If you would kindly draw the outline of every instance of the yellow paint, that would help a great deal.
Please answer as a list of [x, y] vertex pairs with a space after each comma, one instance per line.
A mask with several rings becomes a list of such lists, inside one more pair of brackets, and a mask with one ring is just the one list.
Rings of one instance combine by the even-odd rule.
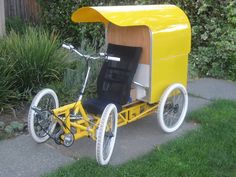
[[[64, 133], [66, 134], [71, 132], [66, 128], [71, 128], [72, 126], [75, 130], [76, 128], [76, 133], [74, 134], [75, 140], [77, 140], [84, 137], [90, 137], [94, 140], [96, 140], [96, 132], [98, 127], [100, 123], [100, 117], [99, 117], [92, 115], [94, 119], [92, 123], [87, 120], [88, 116], [85, 111], [80, 101], [75, 103], [74, 103], [57, 108], [53, 110], [53, 111], [55, 115], [55, 120], [60, 123], [62, 120], [66, 126], [62, 125]], [[156, 111], [158, 104], [155, 104], [151, 105], [145, 102], [136, 102], [134, 103], [129, 105], [125, 107], [123, 107], [122, 111], [118, 113], [118, 127], [123, 126], [127, 124], [135, 121], [142, 118], [146, 117]], [[77, 112], [82, 115], [83, 118], [79, 120], [73, 121], [70, 120], [70, 113], [74, 111], [72, 110], [77, 110], [80, 112]], [[85, 114], [81, 114], [81, 110], [83, 112]], [[64, 136], [65, 135], [62, 135], [62, 140]], [[58, 117], [60, 117], [60, 120], [58, 120]]]
[[187, 82], [187, 73], [188, 55], [191, 49], [191, 27], [188, 18], [182, 10], [176, 6], [172, 5], [143, 5], [141, 6], [114, 6], [92, 7], [84, 7], [77, 10], [73, 13], [71, 19], [75, 22], [101, 22], [105, 24], [112, 23], [118, 26], [146, 26], [150, 29], [152, 38], [151, 59], [151, 76], [148, 103], [154, 103], [158, 102], [165, 89], [170, 85], [174, 83], [181, 83], [186, 86]]
[[119, 111], [118, 118], [118, 127], [120, 127], [132, 122], [133, 122], [139, 119], [146, 117], [151, 114], [155, 112], [158, 106], [158, 104], [149, 105], [148, 103], [144, 102], [137, 102], [133, 104], [132, 104], [127, 107], [124, 107], [120, 113]]

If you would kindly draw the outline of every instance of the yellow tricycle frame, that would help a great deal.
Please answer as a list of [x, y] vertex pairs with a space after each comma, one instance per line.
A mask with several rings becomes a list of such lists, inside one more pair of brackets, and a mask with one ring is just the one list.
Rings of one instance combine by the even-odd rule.
[[[96, 140], [96, 131], [100, 122], [100, 117], [99, 117], [95, 115], [88, 115], [84, 109], [82, 104], [81, 101], [77, 101], [79, 102], [72, 103], [58, 108], [53, 110], [54, 120], [61, 124], [62, 120], [65, 124], [60, 126], [63, 127], [63, 132], [66, 134], [70, 133], [70, 131], [72, 127], [76, 130], [74, 134], [74, 139], [77, 140], [84, 137], [90, 137], [94, 140]], [[138, 101], [130, 104], [125, 105], [122, 110], [118, 115], [118, 127], [120, 127], [145, 117], [154, 112], [155, 112], [158, 105], [157, 104], [153, 104], [151, 105], [145, 102]], [[73, 111], [73, 114], [78, 116], [79, 114], [79, 120], [71, 121], [71, 117]], [[63, 139], [63, 134], [61, 138]]]

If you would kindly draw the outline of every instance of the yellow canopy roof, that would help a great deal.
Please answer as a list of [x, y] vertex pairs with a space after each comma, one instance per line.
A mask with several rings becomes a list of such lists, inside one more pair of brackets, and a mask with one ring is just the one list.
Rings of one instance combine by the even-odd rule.
[[[176, 6], [172, 5], [134, 5], [132, 6], [109, 6], [87, 7], [83, 7], [76, 10], [72, 15], [71, 19], [75, 22], [101, 22], [105, 24], [112, 23], [119, 26], [139, 26], [144, 25], [149, 27], [153, 32], [162, 30], [169, 30], [164, 32], [175, 30], [181, 30], [186, 29], [190, 27], [188, 19], [184, 12]], [[166, 28], [168, 25], [168, 29]]]
[[91, 7], [84, 7], [77, 10], [73, 13], [71, 19], [75, 22], [103, 22], [108, 28], [108, 23], [123, 27], [134, 26], [147, 26], [150, 30], [150, 37], [151, 41], [150, 48], [150, 78], [151, 76], [150, 85], [150, 94], [149, 103], [156, 103], [165, 89], [172, 83], [181, 83], [186, 86], [187, 80], [187, 69], [188, 57], [191, 47], [191, 27], [188, 18], [182, 10], [176, 6], [172, 5], [139, 5], [137, 6], [113, 6]]

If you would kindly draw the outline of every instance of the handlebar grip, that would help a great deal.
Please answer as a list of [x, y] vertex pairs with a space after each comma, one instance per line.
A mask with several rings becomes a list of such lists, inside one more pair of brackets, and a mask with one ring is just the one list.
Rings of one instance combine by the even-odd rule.
[[62, 43], [62, 47], [69, 50], [72, 48], [68, 45], [64, 44], [63, 44]]
[[101, 57], [105, 57], [107, 55], [104, 53], [99, 53], [99, 54]]
[[116, 61], [119, 62], [120, 60], [120, 58], [118, 57], [107, 56], [107, 59], [112, 61]]

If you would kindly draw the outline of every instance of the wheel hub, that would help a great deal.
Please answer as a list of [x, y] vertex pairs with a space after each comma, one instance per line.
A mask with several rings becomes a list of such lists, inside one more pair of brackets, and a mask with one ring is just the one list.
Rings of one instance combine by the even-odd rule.
[[175, 104], [177, 105], [174, 105], [173, 110], [174, 113], [177, 113], [179, 109], [179, 104]]

